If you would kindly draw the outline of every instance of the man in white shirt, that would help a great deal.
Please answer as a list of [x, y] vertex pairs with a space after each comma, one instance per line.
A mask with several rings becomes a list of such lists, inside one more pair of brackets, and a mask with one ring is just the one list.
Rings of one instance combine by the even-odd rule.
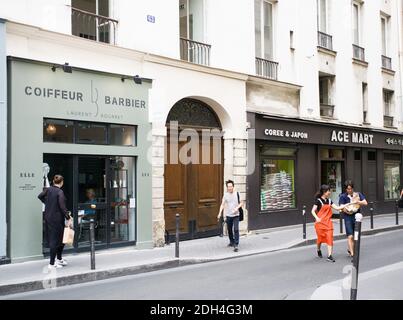
[[226, 221], [228, 229], [228, 234], [230, 242], [228, 245], [230, 247], [234, 247], [234, 251], [238, 253], [239, 239], [239, 217], [240, 215], [239, 210], [243, 205], [242, 201], [239, 201], [239, 194], [236, 192], [234, 192], [234, 183], [231, 179], [226, 182], [227, 192], [224, 194], [217, 219], [219, 220], [224, 210], [224, 220]]

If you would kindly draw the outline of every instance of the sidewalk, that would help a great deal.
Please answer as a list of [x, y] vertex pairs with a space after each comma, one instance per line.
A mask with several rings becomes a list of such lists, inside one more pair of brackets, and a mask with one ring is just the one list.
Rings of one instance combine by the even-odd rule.
[[[229, 239], [217, 237], [180, 242], [180, 259], [174, 259], [175, 243], [171, 244], [162, 248], [156, 248], [148, 250], [138, 250], [134, 248], [114, 249], [96, 252], [96, 270], [90, 270], [90, 253], [64, 255], [69, 264], [67, 267], [49, 272], [47, 268], [48, 259], [5, 265], [0, 266], [0, 296], [2, 295], [62, 286], [148, 272], [192, 264], [209, 262], [282, 250], [315, 243], [316, 236], [313, 224], [307, 224], [307, 240], [302, 240], [302, 225], [257, 231], [241, 237], [240, 244], [240, 251], [236, 253], [226, 247]], [[362, 228], [364, 234], [370, 234], [398, 229], [403, 229], [403, 225], [396, 226], [394, 214], [373, 217], [375, 230], [370, 230], [370, 217], [364, 217]], [[344, 234], [339, 233], [339, 220], [334, 220], [335, 240], [345, 238]], [[399, 221], [403, 224], [403, 212], [399, 217]]]

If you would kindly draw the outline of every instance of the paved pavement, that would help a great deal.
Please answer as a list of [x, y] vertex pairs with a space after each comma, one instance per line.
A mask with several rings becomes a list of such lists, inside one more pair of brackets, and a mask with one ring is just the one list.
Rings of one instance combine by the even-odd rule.
[[[84, 300], [90, 299], [171, 300], [244, 300], [258, 299], [267, 300], [296, 299], [300, 300], [319, 299], [349, 299], [349, 268], [351, 264], [347, 254], [344, 240], [336, 242], [334, 255], [337, 263], [331, 263], [316, 257], [315, 245], [250, 256], [218, 261], [206, 264], [200, 264], [118, 278], [14, 295], [3, 297], [7, 299]], [[401, 285], [403, 278], [403, 248], [395, 243], [403, 243], [403, 232], [399, 230], [375, 235], [363, 236], [362, 240], [358, 294], [358, 299], [403, 299], [403, 289]]]
[[[57, 287], [74, 284], [148, 272], [192, 264], [224, 260], [282, 250], [309, 244], [316, 242], [313, 224], [308, 224], [307, 231], [307, 240], [302, 240], [302, 225], [258, 231], [242, 236], [240, 242], [240, 251], [235, 253], [227, 248], [227, 238], [217, 237], [181, 242], [180, 249], [180, 259], [174, 259], [175, 244], [149, 250], [138, 250], [134, 248], [129, 248], [98, 251], [96, 255], [96, 270], [90, 270], [90, 260], [89, 253], [72, 254], [64, 256], [69, 262], [69, 266], [49, 273], [47, 269], [48, 260], [46, 259], [15, 264], [0, 266], [0, 295], [44, 289], [50, 287]], [[375, 216], [375, 230], [370, 231], [369, 217], [365, 217], [363, 221], [363, 229], [365, 233], [379, 232], [395, 229], [395, 215]], [[344, 235], [339, 234], [339, 221], [335, 219], [335, 236], [344, 239]], [[403, 221], [403, 214], [400, 214], [400, 221]]]

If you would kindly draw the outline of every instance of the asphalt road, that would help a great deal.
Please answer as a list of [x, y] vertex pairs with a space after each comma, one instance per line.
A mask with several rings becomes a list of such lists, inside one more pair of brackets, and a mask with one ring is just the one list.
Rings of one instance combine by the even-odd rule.
[[[331, 263], [316, 257], [316, 246], [305, 247], [277, 252], [173, 269], [65, 287], [7, 296], [2, 298], [9, 299], [115, 299], [145, 299], [206, 300], [219, 299], [223, 300], [274, 299], [310, 299], [311, 295], [318, 287], [333, 281], [342, 279], [347, 275], [342, 271], [346, 266], [351, 264], [346, 251], [347, 244], [345, 240], [336, 242], [334, 256], [337, 263]], [[396, 231], [362, 238], [360, 273], [383, 267], [403, 261], [403, 231]], [[372, 290], [372, 299], [385, 299], [384, 293], [388, 290], [381, 281], [382, 290]], [[403, 286], [396, 286], [392, 289], [401, 291], [393, 293], [393, 297], [403, 299]], [[399, 272], [400, 280], [393, 280], [403, 284], [403, 272]], [[367, 282], [365, 287], [369, 290]], [[323, 248], [324, 254], [327, 248]]]

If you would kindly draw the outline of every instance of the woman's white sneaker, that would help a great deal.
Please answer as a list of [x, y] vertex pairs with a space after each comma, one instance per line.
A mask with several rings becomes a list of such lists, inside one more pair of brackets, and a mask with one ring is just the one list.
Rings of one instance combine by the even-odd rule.
[[57, 259], [56, 260], [56, 264], [62, 266], [67, 266], [68, 264], [66, 260], [62, 259], [61, 260]]
[[61, 265], [56, 263], [53, 265], [49, 264], [48, 267], [49, 270], [61, 268], [64, 266]]

